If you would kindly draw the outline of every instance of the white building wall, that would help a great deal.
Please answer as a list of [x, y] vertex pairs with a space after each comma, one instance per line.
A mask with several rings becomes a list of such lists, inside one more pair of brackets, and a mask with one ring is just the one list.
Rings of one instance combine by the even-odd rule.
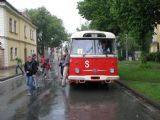
[[4, 67], [8, 67], [8, 45], [6, 37], [7, 37], [7, 23], [8, 25], [7, 21], [7, 17], [6, 12], [4, 8], [0, 7], [0, 41], [2, 44], [2, 48], [4, 48]]

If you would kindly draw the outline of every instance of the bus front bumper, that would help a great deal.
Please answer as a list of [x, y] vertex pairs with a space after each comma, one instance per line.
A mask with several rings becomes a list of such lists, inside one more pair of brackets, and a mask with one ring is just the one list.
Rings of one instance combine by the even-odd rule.
[[118, 75], [116, 76], [111, 76], [99, 75], [93, 76], [93, 75], [79, 76], [75, 76], [69, 75], [68, 78], [69, 80], [73, 80], [77, 81], [78, 80], [91, 81], [104, 81], [108, 80], [111, 81], [115, 80], [119, 80], [120, 77]]

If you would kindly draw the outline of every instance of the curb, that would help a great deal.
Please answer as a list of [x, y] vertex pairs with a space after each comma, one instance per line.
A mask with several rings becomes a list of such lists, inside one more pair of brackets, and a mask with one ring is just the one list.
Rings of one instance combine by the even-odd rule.
[[160, 104], [153, 101], [147, 97], [132, 89], [127, 86], [127, 85], [120, 81], [116, 81], [116, 83], [128, 90], [137, 97], [141, 98], [143, 101], [143, 102], [147, 103], [152, 106], [159, 110], [160, 110]]
[[0, 82], [13, 78], [19, 76], [23, 74], [21, 73], [19, 74], [13, 75], [8, 77], [2, 78], [1, 77]]

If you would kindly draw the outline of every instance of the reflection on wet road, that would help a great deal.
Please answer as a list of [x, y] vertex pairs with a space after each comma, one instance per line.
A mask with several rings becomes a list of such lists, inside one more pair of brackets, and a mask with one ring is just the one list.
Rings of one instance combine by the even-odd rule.
[[[61, 88], [58, 83], [58, 78], [51, 81], [47, 81], [46, 86], [40, 88], [35, 92], [33, 96], [27, 96], [25, 83], [22, 77], [18, 77], [18, 78], [8, 81], [0, 83], [0, 120], [156, 120], [156, 115], [159, 114], [154, 112], [156, 111], [149, 110], [143, 105], [138, 102], [140, 101], [125, 91], [120, 87], [116, 85], [111, 85], [109, 89], [106, 86], [93, 84], [84, 85], [80, 85], [73, 88], [72, 86], [70, 89], [69, 85], [64, 88]], [[158, 120], [158, 116], [157, 119]]]

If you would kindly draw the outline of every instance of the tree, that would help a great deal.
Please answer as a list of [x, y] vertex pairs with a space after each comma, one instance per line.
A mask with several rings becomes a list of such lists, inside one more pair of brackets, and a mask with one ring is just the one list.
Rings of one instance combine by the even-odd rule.
[[136, 41], [140, 46], [142, 54], [142, 62], [146, 62], [145, 60], [145, 56], [146, 54], [149, 50], [149, 44], [152, 38], [152, 36], [153, 30], [156, 25], [156, 24], [160, 22], [160, 10], [159, 12], [160, 5], [160, 1], [156, 0], [140, 0], [142, 1], [134, 0], [125, 0], [121, 1], [117, 0], [112, 1], [112, 9], [111, 13], [112, 15], [117, 17], [117, 20], [120, 24], [122, 29], [126, 30], [126, 32], [130, 32], [134, 33], [132, 34]]
[[80, 26], [80, 28], [75, 29], [78, 31], [90, 30], [88, 29], [90, 29], [90, 25], [89, 22], [86, 22]]
[[[146, 58], [145, 57], [146, 52], [148, 52], [149, 48], [148, 46], [151, 40], [153, 29], [159, 22], [160, 24], [160, 1], [158, 0], [85, 0], [78, 3], [78, 5], [79, 13], [88, 20], [91, 20], [91, 26], [101, 30], [110, 30], [110, 31], [115, 33], [116, 34], [125, 33], [123, 34], [128, 34], [132, 33], [132, 36], [136, 42], [140, 46], [142, 53], [142, 58]], [[145, 62], [145, 59], [142, 59], [142, 62]]]
[[37, 32], [37, 40], [38, 51], [40, 54], [44, 54], [44, 48], [47, 47], [56, 47], [60, 44], [62, 40], [67, 40], [67, 33], [65, 32], [65, 28], [63, 26], [62, 20], [57, 18], [56, 16], [50, 14], [50, 12], [44, 7], [40, 7], [40, 8], [28, 10], [28, 14], [33, 23], [38, 27]]
[[119, 31], [119, 27], [116, 25], [116, 21], [113, 19], [114, 18], [110, 16], [110, 11], [109, 13], [110, 9], [109, 2], [108, 0], [86, 0], [78, 2], [78, 7], [77, 7], [79, 11], [79, 12], [82, 16], [83, 17], [86, 19], [91, 21], [90, 27], [93, 29], [101, 30], [106, 31], [110, 31], [115, 33], [116, 35]]

